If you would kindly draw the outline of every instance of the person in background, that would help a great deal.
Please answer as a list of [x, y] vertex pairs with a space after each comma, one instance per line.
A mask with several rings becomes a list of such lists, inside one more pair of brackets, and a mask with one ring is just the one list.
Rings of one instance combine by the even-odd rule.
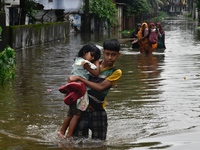
[[134, 38], [136, 39], [132, 41], [132, 48], [134, 49], [138, 49], [139, 48], [138, 39], [138, 31], [139, 31], [141, 27], [141, 23], [138, 23], [136, 26], [136, 28], [134, 32], [133, 32], [131, 37], [129, 38]]
[[[65, 119], [59, 132], [57, 133], [59, 137], [64, 138], [65, 138], [65, 134], [66, 131], [69, 126], [68, 132], [66, 136], [66, 138], [70, 138], [73, 135], [74, 129], [80, 117], [82, 112], [86, 110], [89, 103], [89, 101], [87, 91], [89, 88], [86, 89], [85, 85], [81, 82], [70, 82], [65, 85], [60, 87], [59, 90], [62, 93], [66, 94], [65, 98], [64, 99], [65, 104], [69, 105], [69, 110], [66, 118]], [[94, 76], [98, 76], [100, 72], [99, 65], [99, 61], [98, 61], [101, 56], [101, 51], [94, 44], [90, 43], [85, 45], [79, 50], [78, 55], [75, 59], [75, 63], [74, 61], [72, 72], [72, 75], [77, 75], [82, 77], [83, 79], [88, 80], [90, 74]], [[78, 99], [81, 98], [83, 99]]]
[[122, 75], [122, 71], [116, 67], [114, 65], [117, 59], [120, 55], [120, 44], [118, 40], [116, 39], [109, 39], [104, 42], [103, 47], [103, 55], [104, 57], [100, 64], [100, 75], [97, 77], [90, 76], [89, 80], [87, 80], [79, 76], [70, 76], [68, 79], [69, 82], [76, 81], [80, 81], [84, 83], [84, 84], [92, 89], [88, 91], [89, 99], [89, 105], [86, 111], [83, 112], [75, 129], [74, 134], [73, 136], [76, 137], [80, 138], [81, 137], [88, 138], [90, 129], [92, 132], [92, 139], [98, 140], [102, 140], [102, 141], [106, 140], [108, 122], [107, 121], [107, 114], [104, 108], [105, 101], [105, 97], [106, 97], [111, 87], [115, 85], [116, 81], [118, 81]]
[[153, 52], [158, 46], [158, 32], [156, 27], [154, 23], [152, 21], [149, 25], [149, 41], [151, 45], [151, 52]]
[[158, 33], [158, 48], [162, 48], [166, 49], [165, 42], [165, 33], [163, 29], [162, 30], [162, 26], [160, 22], [158, 22], [157, 24], [156, 22], [156, 26]]
[[150, 43], [149, 42], [148, 35], [149, 37], [149, 31], [148, 24], [145, 22], [143, 22], [141, 27], [138, 33], [138, 41], [140, 52], [141, 53], [145, 53], [147, 54], [152, 53], [151, 48], [152, 48]]

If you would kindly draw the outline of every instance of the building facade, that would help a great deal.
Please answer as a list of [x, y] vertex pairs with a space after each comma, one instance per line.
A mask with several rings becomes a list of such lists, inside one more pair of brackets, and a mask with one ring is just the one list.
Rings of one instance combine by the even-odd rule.
[[[37, 3], [41, 5], [43, 5], [43, 10], [38, 11], [38, 12], [36, 15], [37, 19], [38, 17], [38, 22], [42, 17], [44, 23], [45, 22], [53, 22], [57, 21], [56, 13], [60, 11], [64, 12], [65, 13], [78, 13], [78, 14], [82, 13], [81, 8], [83, 4], [83, 0], [72, 0], [74, 1], [68, 0], [36, 0]], [[20, 12], [20, 0], [4, 0], [4, 10], [6, 14], [6, 26], [10, 26], [17, 25], [19, 24]], [[26, 24], [28, 24], [28, 16], [26, 19]]]
[[186, 0], [168, 0], [169, 6], [169, 11], [170, 15], [182, 15], [188, 13], [189, 9], [188, 10], [188, 5]]

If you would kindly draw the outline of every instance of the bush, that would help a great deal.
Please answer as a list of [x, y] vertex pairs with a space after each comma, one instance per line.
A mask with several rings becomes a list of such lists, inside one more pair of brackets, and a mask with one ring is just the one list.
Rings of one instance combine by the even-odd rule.
[[162, 21], [162, 20], [167, 18], [168, 16], [168, 14], [164, 12], [162, 12], [162, 11], [158, 13], [156, 17], [150, 19], [154, 22], [158, 22]]
[[15, 77], [15, 67], [16, 69], [15, 52], [13, 48], [9, 47], [10, 46], [6, 47], [4, 51], [0, 52], [0, 85], [4, 85], [5, 83], [9, 81]]
[[119, 34], [120, 32], [123, 36], [124, 37], [131, 37], [134, 30], [122, 30], [124, 31], [119, 31]]

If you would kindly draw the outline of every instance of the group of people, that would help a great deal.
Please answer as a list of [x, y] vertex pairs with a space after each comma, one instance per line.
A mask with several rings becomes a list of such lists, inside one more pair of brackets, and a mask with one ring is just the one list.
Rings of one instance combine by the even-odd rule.
[[[97, 48], [95, 44], [91, 43], [86, 44], [80, 49], [73, 65], [72, 75], [68, 77], [68, 83], [60, 87], [59, 91], [65, 95], [64, 100], [65, 104], [69, 105], [69, 109], [66, 118], [65, 118], [60, 130], [58, 132], [58, 136], [62, 138], [68, 138], [75, 137], [84, 138], [88, 138], [90, 129], [92, 133], [91, 138], [97, 140], [106, 140], [107, 128], [108, 124], [107, 119], [107, 114], [105, 110], [105, 98], [108, 93], [110, 88], [119, 80], [122, 75], [122, 71], [113, 65], [120, 55], [120, 42], [116, 39], [107, 39], [103, 44], [103, 48], [102, 52]], [[103, 55], [103, 59], [101, 59], [101, 52]]]
[[145, 22], [141, 23], [143, 24], [137, 24], [136, 29], [132, 34], [131, 38], [135, 38], [134, 39], [132, 42], [132, 48], [139, 48], [141, 54], [142, 53], [151, 54], [155, 49], [160, 48], [164, 49], [166, 48], [165, 43], [165, 33], [160, 22], [156, 23], [156, 24], [152, 22], [149, 25]]
[[[60, 130], [58, 132], [58, 136], [62, 138], [72, 138], [70, 137], [89, 138], [89, 130], [91, 130], [92, 136], [91, 134], [92, 139], [106, 141], [107, 129], [108, 125], [107, 116], [105, 109], [106, 102], [105, 99], [111, 87], [119, 80], [122, 75], [122, 71], [115, 66], [114, 65], [115, 62], [120, 55], [120, 42], [116, 39], [107, 39], [103, 44], [103, 48], [102, 53], [100, 50], [94, 43], [89, 43], [83, 46], [79, 51], [75, 59], [75, 61], [72, 67], [72, 75], [68, 77], [68, 83], [60, 87], [59, 91], [64, 94], [64, 103], [68, 105], [69, 109]], [[133, 38], [137, 39], [132, 42], [134, 48], [139, 48], [141, 53], [151, 53], [157, 48], [165, 48], [165, 34], [160, 23], [150, 23], [149, 25], [145, 22], [141, 23], [143, 24], [138, 24], [136, 30], [133, 34]], [[101, 54], [103, 54], [103, 59], [101, 59]]]

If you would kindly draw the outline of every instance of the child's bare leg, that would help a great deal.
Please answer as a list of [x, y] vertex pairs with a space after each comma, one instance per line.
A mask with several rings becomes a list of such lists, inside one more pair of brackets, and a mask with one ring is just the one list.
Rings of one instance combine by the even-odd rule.
[[80, 118], [80, 115], [74, 115], [70, 122], [67, 135], [66, 134], [66, 138], [70, 138], [72, 136], [77, 123]]
[[65, 134], [66, 131], [72, 118], [72, 116], [67, 116], [64, 120], [64, 121], [60, 130], [57, 134], [59, 137], [64, 138]]

